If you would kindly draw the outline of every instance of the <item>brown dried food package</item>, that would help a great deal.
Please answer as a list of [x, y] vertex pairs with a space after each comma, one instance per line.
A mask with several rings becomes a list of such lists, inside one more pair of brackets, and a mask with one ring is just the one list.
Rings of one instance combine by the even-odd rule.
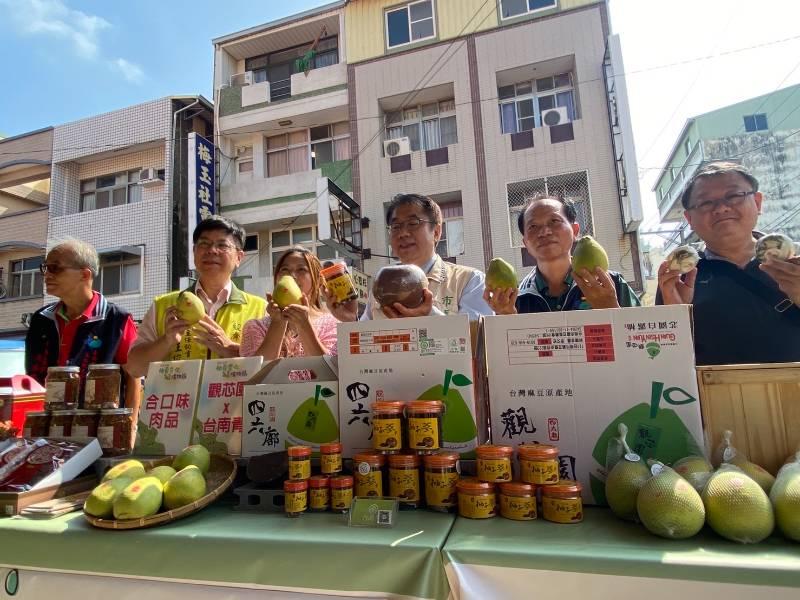
[[51, 440], [47, 439], [28, 440], [24, 439], [0, 453], [0, 492], [22, 492], [30, 490], [34, 485], [61, 467], [68, 459], [82, 449], [82, 445], [63, 440]]

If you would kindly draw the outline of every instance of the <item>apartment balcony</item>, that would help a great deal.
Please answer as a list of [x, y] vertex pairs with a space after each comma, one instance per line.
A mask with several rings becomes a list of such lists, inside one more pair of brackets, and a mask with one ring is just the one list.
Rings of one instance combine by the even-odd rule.
[[697, 142], [670, 186], [667, 192], [658, 204], [660, 219], [661, 222], [678, 222], [683, 220], [683, 208], [680, 199], [686, 184], [700, 167], [704, 160], [704, 155], [702, 146], [702, 142]]

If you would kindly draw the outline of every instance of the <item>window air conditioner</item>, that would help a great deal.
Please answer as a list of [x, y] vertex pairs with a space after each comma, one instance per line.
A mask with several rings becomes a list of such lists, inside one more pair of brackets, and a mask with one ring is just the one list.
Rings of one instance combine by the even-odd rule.
[[253, 85], [254, 81], [254, 75], [252, 71], [248, 71], [243, 73], [238, 73], [231, 76], [230, 83], [230, 87], [241, 87], [246, 86]]
[[570, 121], [566, 107], [558, 107], [553, 109], [549, 109], [542, 112], [542, 122], [544, 126], [552, 126], [564, 124]]
[[141, 170], [139, 174], [139, 184], [145, 187], [151, 187], [157, 185], [163, 184], [163, 177], [159, 176], [158, 169], [154, 168], [147, 168]]
[[384, 141], [384, 153], [386, 157], [395, 157], [410, 154], [411, 152], [410, 139], [407, 137], [402, 137]]

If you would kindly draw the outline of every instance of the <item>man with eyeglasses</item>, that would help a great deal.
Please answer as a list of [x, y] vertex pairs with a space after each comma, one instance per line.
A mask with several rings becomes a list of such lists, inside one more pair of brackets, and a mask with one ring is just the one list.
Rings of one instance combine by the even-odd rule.
[[158, 361], [238, 357], [243, 326], [249, 319], [262, 319], [266, 310], [266, 300], [239, 290], [231, 280], [231, 276], [240, 263], [243, 256], [245, 233], [240, 225], [224, 217], [214, 216], [199, 222], [193, 233], [194, 260], [198, 281], [187, 290], [195, 293], [203, 303], [206, 313], [198, 324], [192, 327], [178, 317], [176, 302], [179, 290], [155, 298], [139, 329], [139, 337], [131, 350], [127, 367], [129, 372], [138, 376], [146, 375], [150, 362]]
[[[48, 368], [52, 366], [80, 366], [81, 396], [89, 364], [112, 363], [123, 365], [127, 362], [130, 348], [137, 335], [136, 325], [129, 313], [93, 289], [93, 281], [99, 272], [99, 261], [96, 249], [88, 243], [74, 239], [60, 242], [50, 250], [40, 268], [48, 295], [55, 296], [58, 300], [39, 309], [32, 316], [26, 338], [26, 372], [44, 385]], [[122, 393], [125, 406], [136, 410], [138, 402], [138, 390], [130, 378], [124, 377]]]
[[[410, 309], [398, 303], [391, 307], [378, 308], [371, 294], [361, 320], [370, 320], [379, 311], [389, 318], [424, 316], [434, 314], [467, 314], [473, 322], [483, 315], [494, 314], [483, 298], [485, 279], [484, 273], [473, 268], [444, 261], [435, 251], [442, 234], [443, 220], [440, 207], [430, 198], [419, 194], [400, 194], [394, 198], [387, 209], [386, 219], [390, 244], [394, 255], [398, 257], [401, 263], [419, 266], [427, 275], [428, 284], [423, 303], [418, 307]], [[331, 311], [341, 320], [355, 320], [355, 315], [343, 315], [335, 308]]]
[[681, 197], [685, 217], [692, 228], [705, 243], [705, 249], [696, 268], [685, 275], [670, 270], [666, 260], [658, 269], [659, 291], [656, 302], [660, 304], [693, 304], [693, 311], [696, 361], [698, 365], [792, 362], [800, 360], [800, 259], [782, 260], [771, 257], [761, 264], [755, 257], [755, 243], [763, 234], [754, 230], [763, 201], [756, 178], [743, 166], [729, 162], [712, 162], [700, 168], [690, 180]]

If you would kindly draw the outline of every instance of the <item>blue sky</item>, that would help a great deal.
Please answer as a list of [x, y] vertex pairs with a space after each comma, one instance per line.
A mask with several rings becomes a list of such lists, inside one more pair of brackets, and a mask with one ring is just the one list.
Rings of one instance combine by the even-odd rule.
[[325, 3], [318, 0], [293, 0], [289, 3], [270, 0], [195, 0], [191, 2], [180, 0], [0, 0], [0, 68], [3, 80], [3, 92], [0, 96], [0, 134], [7, 136], [67, 122], [167, 95], [201, 93], [211, 100], [213, 38], [296, 13]]

